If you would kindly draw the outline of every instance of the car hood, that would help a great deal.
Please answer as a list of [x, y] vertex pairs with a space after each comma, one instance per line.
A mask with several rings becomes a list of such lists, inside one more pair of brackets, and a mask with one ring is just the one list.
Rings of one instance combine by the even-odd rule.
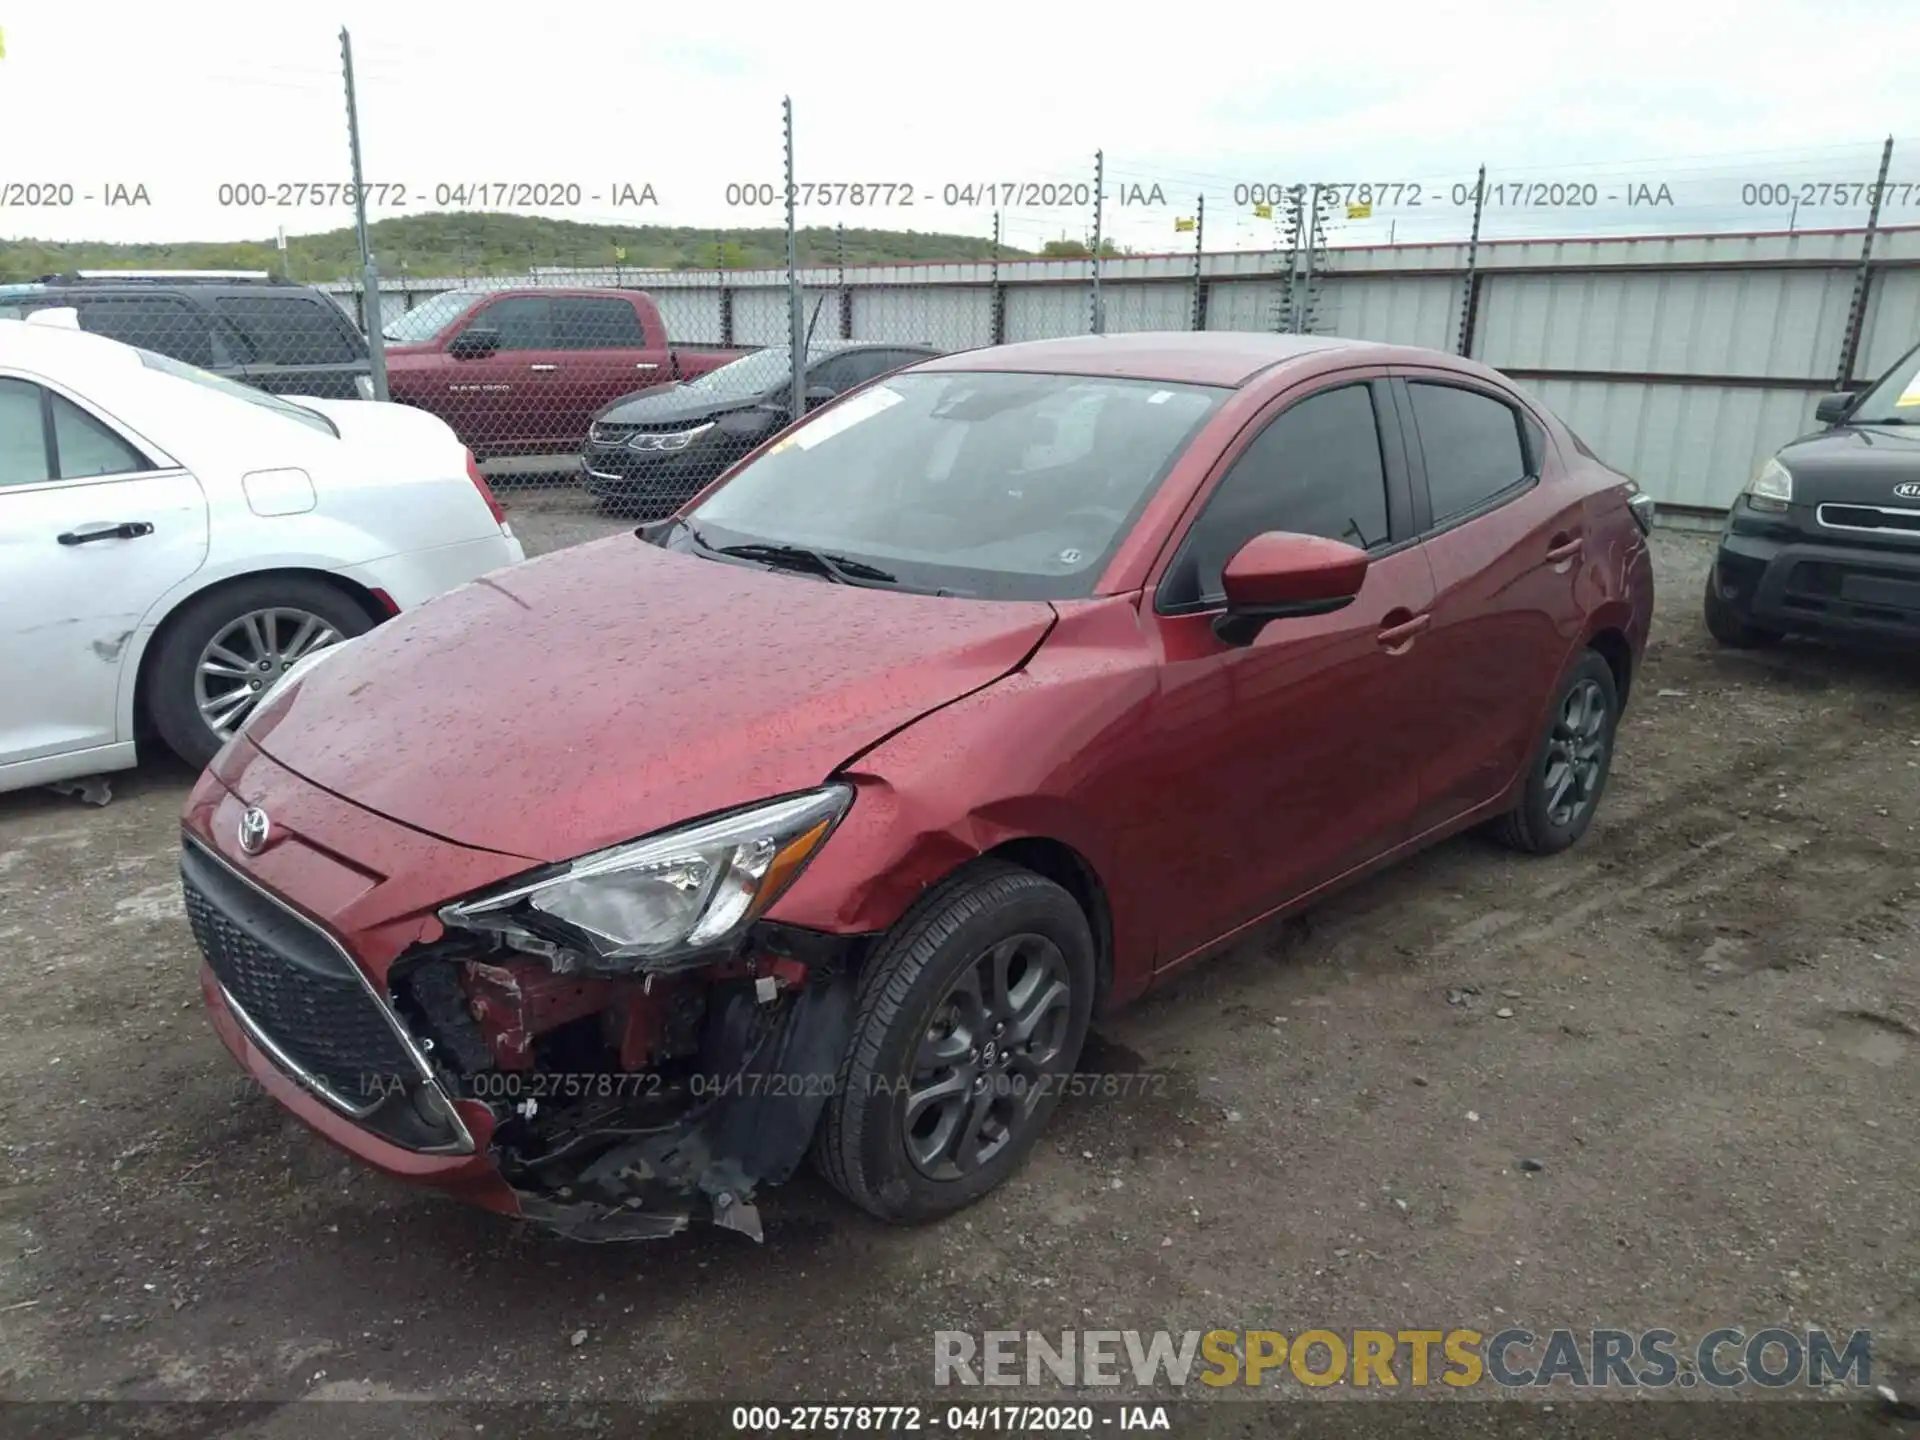
[[1776, 457], [1794, 476], [1794, 500], [1796, 504], [1842, 503], [1885, 506], [1911, 504], [1895, 495], [1895, 486], [1920, 480], [1920, 427], [1848, 425], [1804, 436], [1781, 448]]
[[458, 843], [542, 861], [565, 859], [703, 815], [823, 783], [846, 760], [915, 719], [1020, 667], [1056, 620], [1048, 603], [975, 601], [850, 586], [663, 551], [623, 535], [517, 565], [445, 594], [380, 627], [310, 673], [248, 726], [248, 737], [281, 765], [377, 814]]
[[671, 382], [615, 401], [593, 416], [595, 423], [654, 426], [681, 423], [695, 423], [724, 415], [755, 410], [767, 403], [762, 397], [716, 399], [678, 382]]

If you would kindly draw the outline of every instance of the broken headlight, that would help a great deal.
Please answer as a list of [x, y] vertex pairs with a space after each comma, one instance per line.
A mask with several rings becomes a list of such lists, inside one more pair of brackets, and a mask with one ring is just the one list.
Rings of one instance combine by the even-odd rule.
[[668, 962], [730, 948], [798, 875], [849, 807], [854, 792], [846, 785], [834, 785], [756, 806], [593, 853], [500, 890], [443, 907], [438, 914], [445, 925], [504, 934], [550, 954], [557, 940], [605, 961]]

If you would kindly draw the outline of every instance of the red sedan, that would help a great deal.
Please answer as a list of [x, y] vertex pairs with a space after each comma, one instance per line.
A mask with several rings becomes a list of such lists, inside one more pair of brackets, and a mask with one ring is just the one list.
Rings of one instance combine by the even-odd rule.
[[934, 359], [856, 390], [748, 457], [669, 521], [494, 573], [294, 670], [199, 782], [185, 816], [183, 879], [215, 1028], [244, 1066], [310, 1126], [369, 1163], [590, 1239], [666, 1234], [698, 1218], [759, 1234], [754, 1195], [812, 1157], [849, 1200], [890, 1221], [925, 1221], [973, 1201], [1018, 1167], [1072, 1078], [1089, 1022], [1281, 913], [1470, 826], [1536, 854], [1573, 845], [1594, 817], [1653, 610], [1646, 497], [1496, 371], [1437, 353], [1339, 340], [1242, 334], [1146, 334], [1027, 343]]

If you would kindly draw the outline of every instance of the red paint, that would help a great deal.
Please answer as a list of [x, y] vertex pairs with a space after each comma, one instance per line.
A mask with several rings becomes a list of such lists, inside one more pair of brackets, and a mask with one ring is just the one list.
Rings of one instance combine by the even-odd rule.
[[1222, 586], [1230, 606], [1268, 606], [1332, 600], [1356, 595], [1364, 581], [1368, 565], [1368, 553], [1353, 546], [1319, 537], [1287, 534], [1267, 534], [1254, 537], [1229, 560], [1222, 572]]
[[469, 449], [466, 455], [466, 468], [468, 476], [497, 524], [505, 528], [507, 521], [506, 513], [480, 468], [473, 452]]
[[[843, 586], [663, 552], [624, 535], [529, 562], [380, 627], [258, 719], [195, 788], [185, 823], [225, 858], [335, 934], [379, 985], [403, 948], [441, 935], [435, 908], [511, 875], [721, 810], [845, 777], [858, 791], [852, 809], [768, 918], [840, 935], [887, 930], [941, 877], [995, 846], [1042, 841], [1087, 875], [1109, 943], [1110, 1004], [1125, 1001], [1260, 922], [1511, 806], [1560, 673], [1597, 636], [1638, 666], [1654, 602], [1646, 542], [1626, 507], [1630, 481], [1579, 455], [1563, 426], [1482, 365], [1395, 347], [1292, 347], [1275, 337], [1171, 335], [1061, 341], [933, 361], [932, 366], [1080, 370], [1240, 384], [1174, 466], [1087, 600], [992, 603]], [[1330, 613], [1271, 621], [1249, 645], [1223, 642], [1209, 613], [1158, 615], [1153, 592], [1187, 526], [1262, 421], [1323, 384], [1435, 369], [1499, 391], [1531, 412], [1549, 437], [1538, 484], [1483, 517], [1356, 562], [1333, 541], [1265, 540], [1242, 559], [1248, 584], [1358, 584], [1352, 603]], [[631, 1063], [646, 1064], [660, 1028], [627, 989], [602, 1003]], [[371, 1162], [404, 1174], [401, 1161], [287, 1084], [282, 1102]], [[498, 1037], [537, 1031], [525, 967], [515, 966], [518, 1001], [493, 992]], [[275, 836], [258, 857], [241, 854], [234, 832], [246, 804], [268, 809]]]

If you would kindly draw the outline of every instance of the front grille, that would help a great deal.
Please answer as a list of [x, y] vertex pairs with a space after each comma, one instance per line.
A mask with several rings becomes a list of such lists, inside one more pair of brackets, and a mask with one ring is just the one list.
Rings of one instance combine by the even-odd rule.
[[419, 1069], [383, 1008], [343, 952], [315, 927], [241, 880], [189, 842], [182, 850], [184, 904], [196, 941], [225, 991], [276, 1060], [333, 1105], [357, 1116], [375, 1110], [387, 1096], [419, 1079]]
[[1822, 526], [1839, 529], [1866, 530], [1920, 535], [1920, 509], [1842, 504], [1822, 504], [1817, 509], [1817, 519]]

